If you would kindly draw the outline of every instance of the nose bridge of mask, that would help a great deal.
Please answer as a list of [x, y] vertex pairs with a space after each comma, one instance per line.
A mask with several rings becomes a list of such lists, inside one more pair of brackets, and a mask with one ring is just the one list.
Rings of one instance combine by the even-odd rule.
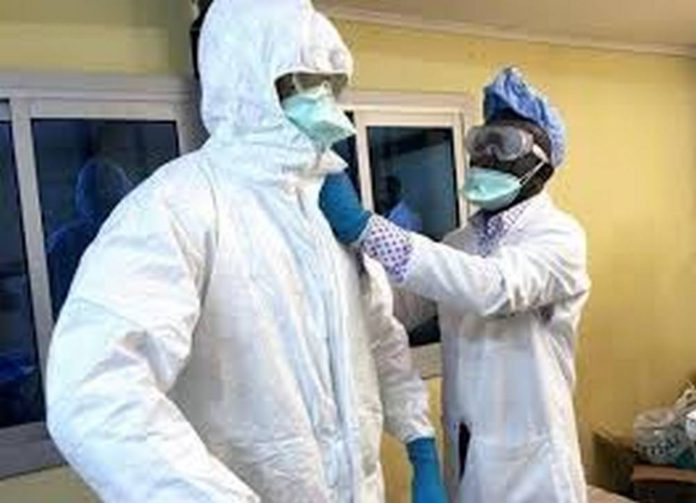
[[352, 125], [337, 103], [331, 87], [328, 82], [324, 82], [317, 88], [313, 88], [303, 92], [309, 96], [313, 96], [313, 107], [317, 120], [321, 123], [323, 127], [332, 128], [337, 127], [345, 127], [347, 122], [352, 129]]

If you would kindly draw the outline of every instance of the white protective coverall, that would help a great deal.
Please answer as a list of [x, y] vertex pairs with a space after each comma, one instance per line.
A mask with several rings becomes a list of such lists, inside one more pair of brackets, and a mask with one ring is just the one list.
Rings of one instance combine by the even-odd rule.
[[333, 153], [319, 157], [310, 141], [284, 117], [273, 83], [278, 76], [296, 71], [351, 74], [351, 57], [333, 26], [305, 0], [216, 0], [207, 14], [200, 47], [204, 123], [212, 136], [203, 148], [162, 167], [119, 205], [85, 254], [56, 327], [51, 346], [47, 376], [48, 427], [64, 456], [104, 501], [116, 503], [253, 502], [383, 502], [384, 495], [379, 456], [384, 411], [387, 429], [404, 442], [434, 434], [428, 419], [425, 385], [411, 368], [406, 335], [391, 314], [391, 292], [380, 267], [369, 261], [361, 274], [356, 257], [337, 244], [317, 205], [324, 172], [344, 168]]
[[[454, 232], [441, 245], [411, 233], [414, 249], [405, 279], [399, 287], [437, 302], [441, 330], [444, 373], [443, 386], [443, 404], [447, 452], [446, 457], [447, 486], [454, 500], [461, 503], [581, 503], [586, 501], [586, 487], [580, 458], [572, 398], [575, 381], [574, 358], [579, 320], [590, 288], [586, 267], [586, 244], [584, 231], [573, 218], [556, 208], [547, 194], [543, 193], [528, 201], [526, 208], [488, 257], [478, 256], [478, 233], [471, 225]], [[470, 439], [463, 467], [460, 458], [460, 429], [462, 425], [470, 431]], [[403, 295], [402, 311], [424, 306], [412, 296]]]

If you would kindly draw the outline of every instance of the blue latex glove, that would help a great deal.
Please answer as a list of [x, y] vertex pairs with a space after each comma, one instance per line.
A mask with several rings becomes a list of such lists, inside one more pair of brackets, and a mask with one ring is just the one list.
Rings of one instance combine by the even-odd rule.
[[447, 503], [447, 498], [446, 491], [442, 480], [435, 441], [435, 438], [419, 438], [407, 444], [408, 456], [413, 468], [412, 491], [412, 503]]
[[372, 213], [363, 208], [350, 179], [345, 172], [327, 175], [320, 193], [319, 204], [334, 233], [338, 240], [345, 244], [351, 244], [358, 240], [365, 228]]

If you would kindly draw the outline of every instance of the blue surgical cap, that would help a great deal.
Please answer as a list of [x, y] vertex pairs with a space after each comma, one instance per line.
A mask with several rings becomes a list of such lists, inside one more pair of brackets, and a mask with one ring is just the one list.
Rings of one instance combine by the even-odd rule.
[[564, 160], [566, 139], [565, 126], [558, 110], [550, 104], [546, 97], [540, 93], [524, 80], [522, 73], [516, 68], [510, 67], [502, 70], [489, 85], [484, 88], [484, 100], [483, 107], [484, 119], [488, 121], [502, 111], [509, 110], [541, 127], [548, 135], [552, 145], [551, 164], [555, 167], [560, 166]]

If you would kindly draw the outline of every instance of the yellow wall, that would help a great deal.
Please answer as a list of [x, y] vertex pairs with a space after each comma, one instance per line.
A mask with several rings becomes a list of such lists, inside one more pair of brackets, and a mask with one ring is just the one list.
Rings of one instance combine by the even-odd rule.
[[162, 74], [187, 71], [189, 64], [189, 46], [186, 34], [190, 22], [191, 10], [188, 0], [0, 0], [0, 67], [4, 70], [24, 70]]
[[[627, 434], [636, 411], [671, 401], [686, 378], [694, 372], [696, 310], [691, 306], [696, 292], [696, 61], [681, 58], [643, 55], [483, 39], [347, 22], [338, 25], [354, 52], [357, 64], [356, 87], [366, 89], [478, 93], [493, 71], [503, 64], [516, 63], [553, 98], [566, 115], [570, 141], [569, 159], [552, 188], [557, 200], [583, 222], [588, 232], [594, 290], [583, 325], [579, 359], [578, 405], [587, 464], [592, 465], [589, 431], [602, 427]], [[0, 5], [0, 69], [87, 71], [126, 73], [188, 73], [187, 6], [186, 0], [61, 0], [1, 0]], [[51, 502], [90, 501], [67, 470], [56, 470], [0, 483], [0, 501]], [[409, 477], [401, 447], [390, 441], [385, 444], [386, 473], [391, 501], [404, 501]], [[431, 389], [436, 395], [440, 382], [433, 381]], [[433, 417], [439, 417], [439, 407], [433, 406]]]
[[54, 469], [35, 473], [28, 475], [0, 481], [0, 503], [95, 503], [99, 501], [74, 473], [68, 469]]

